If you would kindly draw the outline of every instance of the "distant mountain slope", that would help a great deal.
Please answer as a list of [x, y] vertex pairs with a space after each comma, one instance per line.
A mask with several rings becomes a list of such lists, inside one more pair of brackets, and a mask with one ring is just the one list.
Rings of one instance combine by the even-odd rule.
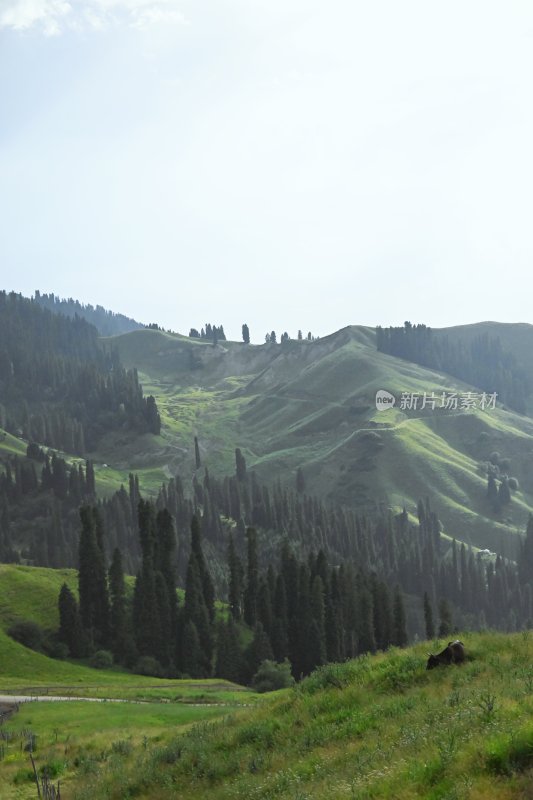
[[[505, 410], [441, 411], [392, 409], [379, 413], [374, 402], [377, 389], [386, 389], [400, 398], [402, 392], [464, 392], [475, 389], [454, 379], [403, 360], [376, 351], [374, 329], [353, 325], [315, 342], [291, 341], [282, 345], [251, 346], [229, 341], [217, 346], [148, 329], [112, 338], [125, 364], [141, 369], [143, 382], [156, 397], [163, 421], [162, 436], [165, 452], [153, 453], [143, 463], [161, 466], [186, 478], [195, 472], [193, 437], [198, 435], [203, 464], [220, 473], [233, 469], [233, 447], [240, 446], [249, 464], [266, 481], [278, 478], [293, 483], [299, 466], [303, 470], [307, 490], [356, 507], [380, 503], [415, 508], [418, 498], [428, 494], [448, 534], [480, 547], [500, 551], [507, 536], [522, 532], [533, 504], [533, 421], [528, 417]], [[487, 461], [493, 451], [510, 460], [509, 474], [517, 478], [520, 488], [502, 512], [495, 514], [487, 498]], [[111, 443], [101, 454], [120, 468], [120, 453]]]
[[62, 314], [69, 317], [79, 316], [94, 325], [102, 336], [109, 336], [132, 331], [144, 327], [141, 323], [122, 314], [107, 310], [99, 305], [95, 307], [90, 304], [82, 304], [77, 300], [60, 298], [52, 293], [48, 294], [36, 290], [32, 301], [56, 314]]

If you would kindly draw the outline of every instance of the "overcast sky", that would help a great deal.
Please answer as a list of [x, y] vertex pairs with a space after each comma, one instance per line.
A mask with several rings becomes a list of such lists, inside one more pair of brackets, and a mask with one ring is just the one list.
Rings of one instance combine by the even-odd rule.
[[295, 336], [298, 328], [322, 335], [348, 324], [396, 324], [408, 319], [438, 326], [488, 319], [533, 322], [533, 6], [532, 2], [364, 0], [0, 0], [0, 274], [2, 287], [30, 294], [36, 288], [94, 303], [183, 332], [204, 322], [221, 323], [234, 339], [246, 321], [256, 342], [272, 329]]

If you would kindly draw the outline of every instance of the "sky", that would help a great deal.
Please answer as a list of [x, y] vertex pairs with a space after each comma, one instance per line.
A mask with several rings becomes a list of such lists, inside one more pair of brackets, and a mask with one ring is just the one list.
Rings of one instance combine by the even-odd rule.
[[119, 0], [0, 0], [0, 286], [30, 295], [35, 289], [103, 306], [183, 333], [204, 323], [223, 324], [228, 337], [238, 338], [245, 321], [256, 343], [269, 331], [323, 335], [349, 324], [401, 324], [407, 319], [436, 327], [485, 320], [533, 322], [533, 5], [530, 1], [450, 0], [446, 3], [399, 0]]

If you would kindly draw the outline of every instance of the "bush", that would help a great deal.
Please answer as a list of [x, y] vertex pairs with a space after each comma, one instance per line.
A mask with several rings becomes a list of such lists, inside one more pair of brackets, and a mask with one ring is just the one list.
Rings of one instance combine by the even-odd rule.
[[269, 660], [262, 661], [257, 671], [252, 679], [252, 688], [256, 691], [262, 693], [289, 687], [294, 684], [294, 679], [291, 674], [291, 665], [287, 658], [283, 662], [279, 663]]
[[133, 669], [133, 671], [137, 674], [154, 677], [164, 677], [164, 671], [160, 663], [154, 658], [150, 656], [141, 656], [138, 660]]
[[519, 488], [519, 484], [518, 480], [514, 477], [510, 477], [508, 480], [508, 484], [509, 488], [513, 491], [517, 491]]
[[8, 631], [9, 636], [23, 645], [33, 650], [42, 651], [43, 642], [45, 637], [45, 632], [37, 623], [29, 621], [17, 621], [11, 625]]
[[69, 657], [70, 653], [68, 646], [63, 642], [58, 641], [54, 639], [49, 639], [44, 642], [43, 647], [44, 651], [49, 657], [60, 660], [64, 660]]
[[97, 650], [91, 657], [89, 662], [90, 666], [96, 669], [108, 669], [112, 667], [114, 662], [113, 655], [110, 651], [104, 650]]

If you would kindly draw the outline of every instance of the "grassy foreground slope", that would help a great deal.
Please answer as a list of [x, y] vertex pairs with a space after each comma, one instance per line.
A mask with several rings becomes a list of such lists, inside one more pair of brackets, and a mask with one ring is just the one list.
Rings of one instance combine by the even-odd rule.
[[[303, 467], [307, 490], [356, 507], [380, 503], [412, 509], [420, 497], [428, 496], [450, 534], [475, 546], [499, 550], [505, 537], [523, 530], [533, 505], [533, 419], [505, 410], [475, 411], [403, 410], [398, 407], [379, 413], [375, 406], [375, 392], [383, 387], [399, 397], [402, 392], [464, 392], [473, 388], [452, 378], [376, 351], [374, 329], [354, 325], [314, 342], [290, 342], [284, 345], [249, 346], [227, 341], [217, 346], [153, 330], [143, 330], [112, 338], [126, 366], [138, 366], [146, 391], [155, 393], [163, 422], [162, 437], [143, 437], [142, 447], [111, 439], [98, 458], [120, 472], [130, 467], [138, 470], [143, 484], [152, 489], [160, 475], [180, 473], [187, 484], [195, 470], [193, 438], [198, 435], [203, 466], [222, 474], [234, 471], [234, 447], [240, 446], [249, 465], [267, 482], [276, 477], [293, 484], [298, 467]], [[520, 488], [502, 514], [494, 514], [486, 497], [486, 463], [493, 450], [510, 460], [510, 473], [519, 480]]]
[[135, 750], [130, 756], [108, 761], [78, 784], [74, 797], [78, 800], [125, 798], [209, 800], [274, 800], [330, 800], [374, 798], [442, 800], [519, 799], [529, 797], [533, 771], [533, 638], [529, 633], [517, 635], [480, 634], [464, 636], [469, 655], [466, 665], [425, 671], [427, 643], [320, 669], [293, 690], [286, 690], [252, 710], [245, 710], [214, 723], [200, 725], [161, 746]]

